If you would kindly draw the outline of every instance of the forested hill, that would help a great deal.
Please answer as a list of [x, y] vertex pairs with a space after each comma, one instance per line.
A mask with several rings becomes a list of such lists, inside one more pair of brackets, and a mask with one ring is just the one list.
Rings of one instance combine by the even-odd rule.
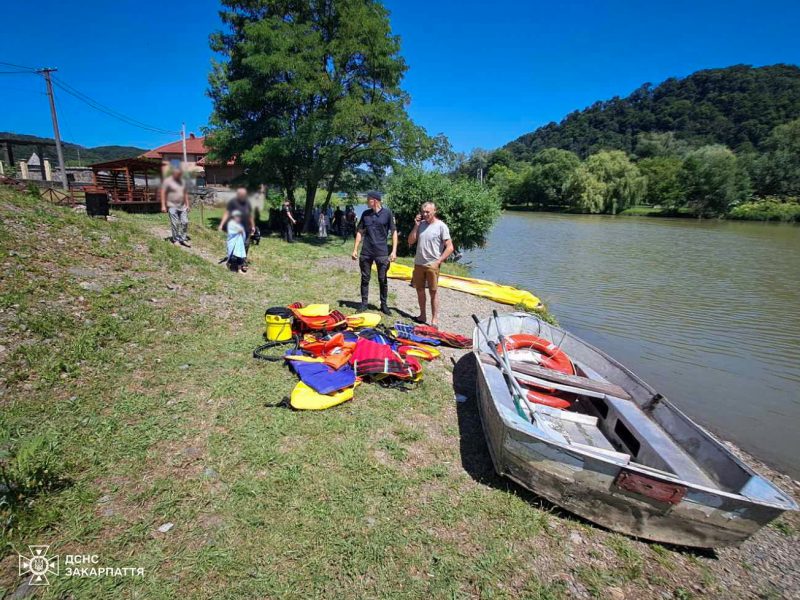
[[[112, 145], [89, 148], [68, 142], [63, 142], [64, 160], [69, 165], [76, 165], [80, 162], [84, 166], [92, 163], [138, 156], [147, 151], [138, 147]], [[44, 154], [56, 165], [56, 151], [53, 139], [24, 134], [0, 132], [0, 138], [18, 139], [22, 141], [40, 142], [48, 145], [44, 147]], [[26, 160], [36, 151], [36, 147], [27, 145], [16, 145], [12, 143], [12, 147], [15, 161]], [[0, 150], [0, 160], [5, 160], [4, 150]]]
[[618, 149], [630, 153], [634, 152], [638, 134], [650, 132], [673, 132], [677, 138], [687, 140], [693, 145], [721, 143], [735, 150], [750, 150], [760, 147], [775, 126], [800, 117], [800, 66], [779, 64], [755, 68], [745, 65], [699, 71], [683, 79], [670, 78], [654, 88], [648, 82], [625, 98], [616, 97], [606, 101], [600, 101], [581, 111], [573, 112], [559, 123], [551, 123], [521, 137], [505, 146], [517, 160], [529, 161], [537, 151], [553, 147], [573, 151], [583, 158], [602, 149]]

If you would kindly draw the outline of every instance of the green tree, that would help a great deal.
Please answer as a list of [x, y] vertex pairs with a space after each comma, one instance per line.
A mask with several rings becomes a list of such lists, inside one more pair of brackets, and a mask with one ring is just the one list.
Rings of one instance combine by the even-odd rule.
[[765, 144], [766, 153], [757, 159], [753, 167], [756, 191], [761, 195], [800, 196], [800, 119], [775, 127], [772, 131]]
[[461, 153], [456, 156], [456, 163], [453, 167], [454, 174], [460, 176], [477, 179], [481, 170], [485, 179], [488, 174], [488, 161], [491, 154], [490, 151], [480, 148], [474, 148], [468, 156]]
[[488, 158], [486, 168], [490, 169], [495, 165], [502, 165], [508, 167], [513, 168], [514, 164], [516, 161], [510, 152], [501, 148], [491, 153]]
[[648, 158], [638, 161], [637, 166], [646, 179], [647, 183], [645, 197], [646, 201], [652, 204], [670, 208], [677, 208], [685, 203], [686, 193], [681, 177], [683, 162], [680, 158], [672, 156], [657, 156], [652, 158]]
[[[622, 151], [615, 150], [613, 151], [601, 151], [589, 157], [584, 164], [588, 172], [599, 182], [603, 184], [603, 205], [602, 212], [613, 214], [639, 203], [644, 196], [646, 181], [637, 168]], [[600, 189], [596, 186], [591, 186], [595, 192]]]
[[740, 166], [734, 153], [723, 145], [708, 145], [700, 148], [690, 153], [684, 162], [681, 177], [685, 183], [687, 201], [696, 211], [699, 216], [724, 214], [737, 204], [747, 199], [750, 193], [750, 183], [746, 173]]
[[482, 185], [474, 180], [463, 178], [453, 179], [441, 173], [433, 171], [425, 171], [419, 168], [406, 167], [398, 170], [389, 179], [387, 187], [387, 201], [395, 216], [401, 240], [401, 250], [406, 251], [405, 239], [423, 202], [431, 201], [436, 204], [439, 217], [447, 223], [455, 246], [460, 250], [466, 250], [481, 246], [485, 243], [486, 236], [500, 213], [500, 201], [495, 191], [490, 187]]
[[675, 133], [671, 131], [669, 132], [650, 132], [640, 133], [636, 138], [635, 154], [639, 159], [662, 157], [684, 157], [690, 150], [690, 145], [684, 140], [676, 138]]
[[518, 204], [522, 202], [522, 195], [519, 188], [525, 176], [526, 171], [520, 172], [502, 164], [494, 164], [488, 173], [487, 183], [496, 193], [503, 205]]
[[581, 164], [572, 174], [566, 185], [566, 195], [572, 207], [579, 212], [588, 213], [600, 213], [604, 211], [608, 189], [606, 184], [600, 181], [590, 170], [586, 164]]
[[580, 160], [577, 155], [572, 152], [555, 148], [549, 148], [539, 152], [532, 158], [530, 171], [526, 174], [521, 184], [522, 194], [527, 201], [542, 206], [567, 204], [566, 191], [567, 183], [574, 172], [580, 164]]
[[214, 104], [209, 133], [214, 158], [237, 157], [255, 183], [279, 183], [291, 198], [296, 184], [305, 188], [305, 220], [309, 227], [317, 188], [324, 185], [328, 197], [341, 186], [343, 174], [359, 168], [381, 173], [396, 165], [398, 160], [419, 161], [431, 157], [445, 140], [433, 139], [411, 121], [406, 111], [409, 98], [399, 85], [407, 68], [400, 54], [399, 38], [391, 33], [387, 10], [376, 0], [330, 0], [322, 3], [311, 0], [223, 0], [222, 19], [226, 29], [211, 36], [211, 48], [224, 58], [212, 67], [209, 94]]

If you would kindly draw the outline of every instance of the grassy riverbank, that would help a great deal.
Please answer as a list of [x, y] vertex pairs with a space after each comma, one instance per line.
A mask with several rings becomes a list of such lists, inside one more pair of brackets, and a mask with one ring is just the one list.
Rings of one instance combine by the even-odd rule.
[[[772, 200], [747, 202], [735, 207], [728, 213], [719, 218], [736, 220], [767, 221], [792, 223], [800, 221], [800, 205], [796, 202], [780, 202]], [[618, 213], [619, 216], [657, 217], [668, 218], [698, 218], [697, 213], [691, 209], [686, 207], [675, 209], [647, 206], [635, 206]], [[523, 212], [542, 212], [540, 208], [528, 206], [511, 206], [504, 206], [504, 210]], [[556, 207], [550, 207], [545, 212], [557, 212], [565, 214], [588, 214], [586, 213], [576, 213], [566, 210], [560, 210]]]
[[[454, 402], [454, 385], [468, 392], [469, 359], [453, 351], [430, 366], [422, 386], [405, 394], [371, 385], [361, 386], [353, 402], [323, 413], [301, 413], [270, 407], [287, 396], [296, 380], [279, 364], [254, 362], [249, 353], [261, 341], [263, 308], [295, 301], [337, 303], [356, 299], [358, 275], [349, 258], [351, 241], [285, 243], [269, 236], [255, 249], [251, 273], [235, 276], [215, 263], [224, 252], [219, 233], [192, 223], [192, 251], [165, 244], [166, 224], [163, 215], [118, 215], [109, 223], [0, 189], [0, 245], [3, 254], [0, 299], [0, 351], [2, 463], [14, 497], [4, 491], [0, 596], [20, 588], [16, 557], [31, 544], [51, 544], [51, 554], [97, 554], [100, 566], [145, 568], [144, 577], [52, 578], [42, 597], [250, 598], [255, 597], [624, 597], [781, 596], [797, 581], [778, 574], [797, 562], [798, 525], [794, 516], [764, 530], [743, 548], [705, 555], [646, 544], [600, 530], [565, 514], [492, 473], [473, 401]], [[449, 291], [445, 326], [468, 333], [469, 313], [487, 314], [496, 304]], [[390, 304], [410, 313], [415, 308], [408, 286], [392, 282]]]

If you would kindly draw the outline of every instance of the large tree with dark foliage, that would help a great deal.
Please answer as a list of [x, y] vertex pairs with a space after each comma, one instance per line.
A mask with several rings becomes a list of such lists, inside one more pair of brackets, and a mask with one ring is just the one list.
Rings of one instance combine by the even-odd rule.
[[800, 118], [775, 128], [764, 144], [766, 153], [755, 159], [753, 167], [753, 178], [758, 192], [765, 195], [789, 196], [800, 197]]
[[800, 116], [800, 67], [793, 65], [778, 65], [754, 68], [746, 65], [699, 71], [683, 79], [671, 78], [656, 86], [645, 84], [628, 96], [597, 102], [584, 110], [571, 113], [559, 123], [551, 123], [519, 138], [505, 146], [517, 160], [529, 161], [537, 151], [551, 147], [569, 150], [584, 158], [600, 150], [617, 149], [634, 154], [643, 133], [674, 132], [675, 139], [686, 141], [694, 147], [709, 144], [723, 144], [736, 151], [761, 150], [775, 127]]
[[212, 36], [211, 48], [222, 56], [210, 76], [210, 95], [214, 103], [209, 140], [216, 158], [237, 157], [247, 168], [252, 183], [277, 183], [292, 197], [295, 187], [305, 187], [305, 221], [309, 225], [318, 187], [327, 187], [328, 198], [353, 171], [366, 169], [381, 174], [400, 160], [426, 160], [438, 146], [410, 119], [406, 111], [409, 98], [400, 85], [407, 67], [399, 52], [399, 38], [391, 33], [387, 10], [376, 0], [223, 0], [222, 18], [226, 28]]

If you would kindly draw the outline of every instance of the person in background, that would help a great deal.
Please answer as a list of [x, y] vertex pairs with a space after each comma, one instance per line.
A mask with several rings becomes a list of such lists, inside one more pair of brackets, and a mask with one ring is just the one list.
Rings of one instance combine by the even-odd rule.
[[408, 237], [408, 246], [417, 245], [414, 270], [412, 275], [411, 284], [417, 291], [420, 315], [413, 320], [420, 323], [427, 322], [426, 300], [425, 287], [429, 289], [431, 309], [431, 326], [438, 327], [439, 315], [438, 278], [441, 265], [453, 252], [454, 248], [448, 226], [442, 221], [436, 217], [436, 205], [431, 202], [427, 202], [422, 205], [420, 212], [415, 219], [415, 225]]
[[344, 214], [340, 207], [337, 206], [336, 210], [334, 212], [332, 221], [332, 225], [333, 231], [336, 235], [341, 236], [342, 234], [342, 227]]
[[[380, 193], [375, 191], [369, 191], [367, 195], [368, 209], [363, 213], [356, 230], [354, 247], [352, 255], [352, 260], [359, 260], [361, 279], [361, 302], [360, 309], [365, 310], [367, 306], [372, 264], [376, 263], [380, 293], [380, 311], [385, 314], [390, 314], [388, 306], [388, 283], [387, 274], [390, 263], [396, 259], [398, 237], [395, 224], [395, 220], [391, 210], [382, 206], [382, 197]], [[387, 245], [387, 238], [390, 233], [392, 238], [392, 249], [390, 254]], [[359, 256], [358, 249], [363, 239], [363, 245]]]
[[356, 214], [352, 206], [347, 205], [344, 220], [344, 240], [350, 235], [355, 235], [355, 230]]
[[[227, 231], [226, 227], [230, 219], [235, 211], [239, 211], [244, 229], [244, 241], [246, 253], [249, 253], [249, 247], [252, 236], [255, 232], [255, 219], [251, 204], [248, 197], [248, 193], [246, 187], [239, 187], [236, 191], [236, 196], [228, 202], [219, 225], [219, 231]], [[247, 264], [242, 266], [242, 271], [247, 271]]]
[[283, 231], [283, 239], [289, 243], [293, 243], [294, 239], [294, 228], [296, 224], [296, 220], [293, 215], [290, 201], [286, 200], [283, 203], [281, 211], [281, 215]]
[[230, 270], [236, 272], [241, 271], [246, 272], [245, 260], [246, 256], [245, 242], [246, 234], [246, 228], [243, 223], [243, 213], [237, 209], [232, 211], [230, 217], [226, 222], [227, 239], [226, 243], [227, 251], [227, 263]]
[[160, 191], [161, 211], [168, 212], [171, 226], [171, 240], [173, 244], [179, 244], [186, 247], [191, 247], [187, 241], [189, 204], [188, 193], [182, 175], [181, 168], [175, 168], [170, 176], [164, 178]]
[[320, 211], [318, 219], [318, 238], [322, 239], [327, 238], [328, 221], [328, 217], [325, 211]]

